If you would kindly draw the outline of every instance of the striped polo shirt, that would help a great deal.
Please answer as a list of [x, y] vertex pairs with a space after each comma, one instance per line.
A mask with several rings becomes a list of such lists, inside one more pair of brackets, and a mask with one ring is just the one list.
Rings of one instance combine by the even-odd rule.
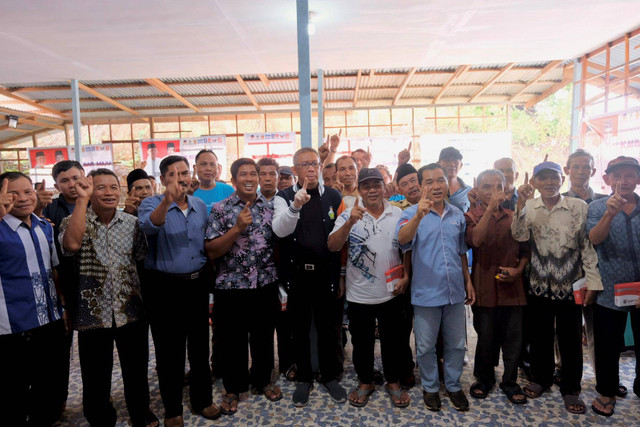
[[18, 333], [30, 330], [60, 319], [62, 315], [62, 308], [58, 300], [51, 270], [59, 264], [53, 240], [53, 229], [49, 223], [31, 214], [31, 227], [9, 213], [0, 221], [0, 244], [2, 251], [0, 258], [0, 335]]

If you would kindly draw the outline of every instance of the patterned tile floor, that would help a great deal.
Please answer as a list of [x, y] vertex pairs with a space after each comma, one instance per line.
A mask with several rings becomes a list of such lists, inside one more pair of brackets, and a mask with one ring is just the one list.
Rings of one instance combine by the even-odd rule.
[[[441, 389], [443, 408], [438, 414], [428, 411], [422, 402], [421, 387], [417, 386], [410, 390], [412, 402], [408, 408], [398, 409], [392, 407], [387, 396], [381, 387], [373, 394], [366, 408], [355, 408], [348, 404], [334, 404], [326, 393], [314, 387], [307, 407], [299, 409], [293, 407], [290, 400], [295, 385], [280, 377], [277, 384], [283, 389], [284, 397], [281, 401], [273, 403], [260, 396], [244, 396], [234, 417], [223, 416], [219, 420], [211, 421], [191, 413], [188, 403], [188, 389], [184, 394], [185, 407], [184, 412], [185, 426], [362, 426], [536, 426], [640, 426], [640, 399], [630, 391], [628, 397], [618, 400], [614, 416], [607, 418], [596, 415], [590, 410], [590, 403], [595, 395], [595, 381], [590, 362], [585, 356], [582, 397], [589, 407], [585, 415], [571, 415], [564, 409], [559, 391], [555, 386], [541, 398], [529, 401], [527, 405], [517, 406], [510, 404], [496, 387], [484, 401], [470, 398], [470, 410], [464, 414], [455, 410]], [[82, 385], [77, 353], [74, 348], [68, 404], [62, 421], [58, 426], [77, 426], [88, 425], [82, 414]], [[124, 401], [121, 373], [115, 356], [115, 363], [113, 377], [112, 395], [114, 404], [118, 412], [118, 426], [130, 425]], [[152, 410], [162, 419], [163, 411], [155, 370], [153, 347], [152, 346], [149, 375]], [[621, 380], [630, 390], [635, 376], [635, 358], [631, 352], [626, 352], [621, 357]], [[469, 321], [469, 364], [465, 366], [462, 382], [466, 393], [473, 380], [472, 365], [476, 337]], [[356, 386], [357, 381], [351, 360], [351, 347], [348, 343], [346, 351], [345, 374], [341, 384], [349, 390]], [[224, 391], [219, 379], [214, 384], [214, 401], [218, 404]], [[378, 343], [376, 347], [376, 365], [381, 366]], [[526, 380], [520, 377], [520, 384], [526, 384]], [[496, 375], [501, 375], [501, 366]]]

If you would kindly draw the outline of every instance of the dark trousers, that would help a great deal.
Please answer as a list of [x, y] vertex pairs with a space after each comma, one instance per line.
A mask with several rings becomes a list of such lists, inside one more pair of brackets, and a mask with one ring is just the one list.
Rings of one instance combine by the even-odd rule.
[[[613, 397], [618, 393], [619, 379], [619, 360], [620, 352], [624, 345], [624, 333], [626, 328], [628, 312], [610, 309], [594, 303], [594, 331], [596, 370], [596, 391], [603, 396]], [[640, 310], [632, 309], [630, 313], [634, 340], [634, 348], [636, 356], [636, 382], [640, 372], [637, 360], [640, 355]], [[565, 368], [563, 363], [563, 374]]]
[[343, 298], [338, 299], [333, 292], [331, 292], [324, 276], [317, 271], [312, 271], [307, 273], [302, 272], [296, 280], [289, 293], [288, 306], [293, 333], [294, 349], [294, 358], [297, 368], [297, 378], [299, 382], [313, 382], [313, 376], [311, 362], [310, 330], [313, 317], [317, 333], [319, 365], [322, 381], [327, 382], [339, 378], [343, 370], [343, 353], [341, 332], [343, 317]]
[[83, 413], [91, 426], [115, 426], [117, 418], [117, 414], [111, 402], [111, 392], [113, 361], [113, 345], [115, 341], [122, 371], [125, 400], [132, 424], [136, 426], [145, 426], [145, 414], [149, 409], [148, 364], [149, 350], [148, 346], [149, 332], [149, 327], [146, 321], [137, 321], [118, 328], [114, 327], [82, 331], [78, 332], [78, 345], [83, 385]]
[[386, 302], [379, 304], [362, 304], [349, 301], [349, 326], [353, 347], [353, 363], [360, 382], [364, 384], [370, 384], [374, 382], [374, 354], [376, 318], [378, 322], [383, 369], [385, 378], [388, 383], [394, 383], [399, 382], [400, 374], [404, 374], [403, 369], [403, 340], [404, 336], [401, 332], [404, 325], [402, 315], [402, 304], [396, 297]]
[[[218, 290], [214, 292], [217, 309], [217, 328], [219, 340], [218, 344], [223, 358], [222, 362], [225, 368], [223, 375], [223, 384], [227, 393], [239, 394], [248, 390], [250, 382], [254, 388], [261, 390], [271, 382], [271, 374], [274, 364], [274, 350], [273, 346], [275, 323], [275, 317], [279, 308], [276, 284], [270, 284], [258, 289], [242, 290]], [[250, 348], [251, 360], [250, 376], [248, 372], [248, 344]]]
[[518, 363], [522, 344], [522, 328], [523, 306], [480, 307], [473, 306], [473, 323], [477, 336], [477, 343], [475, 355], [474, 374], [478, 381], [490, 387], [495, 384], [495, 362], [499, 357], [500, 349], [502, 349], [503, 356], [504, 370], [500, 387], [504, 390], [517, 390]]
[[555, 366], [554, 357], [554, 320], [562, 367], [562, 376], [560, 391], [562, 395], [580, 393], [583, 366], [582, 351], [582, 307], [571, 301], [559, 301], [538, 297], [530, 297], [530, 309], [531, 319], [535, 321], [535, 326], [531, 330], [531, 371], [533, 382], [537, 383], [546, 388], [550, 387], [553, 383], [553, 374]]
[[0, 424], [13, 427], [32, 426], [36, 427], [52, 425], [56, 420], [60, 407], [60, 400], [52, 398], [69, 373], [64, 368], [69, 356], [67, 344], [68, 339], [63, 321], [59, 320], [26, 332], [0, 336]]
[[154, 342], [160, 391], [165, 409], [165, 417], [170, 418], [182, 415], [182, 402], [185, 362], [185, 347], [188, 355], [191, 372], [189, 392], [193, 412], [199, 412], [212, 404], [211, 372], [209, 366], [208, 291], [205, 277], [201, 276], [196, 279], [185, 279], [147, 269], [142, 289], [143, 293], [143, 300], [146, 306]]
[[276, 314], [276, 327], [279, 369], [282, 374], [286, 373], [289, 368], [294, 364], [294, 353], [291, 318], [289, 310], [281, 311], [280, 308]]
[[408, 290], [406, 294], [396, 296], [395, 298], [400, 305], [401, 312], [400, 314], [402, 323], [396, 332], [399, 336], [400, 342], [399, 341], [400, 361], [401, 369], [400, 374], [400, 378], [404, 380], [412, 375], [415, 367], [415, 363], [413, 357], [413, 352], [410, 344], [411, 340], [411, 335], [413, 328], [413, 319], [414, 315], [409, 292]]

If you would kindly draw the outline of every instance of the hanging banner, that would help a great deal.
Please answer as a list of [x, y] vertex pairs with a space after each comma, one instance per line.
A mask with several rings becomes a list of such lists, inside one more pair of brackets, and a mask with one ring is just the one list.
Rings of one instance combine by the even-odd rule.
[[[636, 108], [623, 114], [612, 114], [591, 118], [585, 118], [582, 125], [580, 140], [580, 146], [594, 156], [594, 166], [597, 172], [590, 180], [591, 187], [598, 193], [610, 194], [611, 190], [606, 184], [602, 177], [609, 161], [621, 155], [632, 157], [636, 159], [640, 158], [640, 109]], [[636, 191], [640, 194], [640, 188]]]
[[40, 182], [44, 179], [47, 189], [53, 189], [55, 183], [52, 177], [52, 169], [56, 162], [71, 159], [67, 146], [61, 146], [57, 147], [50, 147], [42, 148], [36, 147], [27, 149], [29, 161], [29, 173], [34, 184]]
[[222, 171], [219, 179], [225, 180], [228, 168], [227, 167], [227, 156], [226, 135], [210, 135], [208, 136], [181, 138], [180, 141], [180, 150], [181, 154], [188, 159], [191, 166], [195, 165], [195, 158], [198, 152], [204, 149], [210, 150], [214, 152], [217, 158]]
[[370, 152], [372, 158], [370, 163], [370, 167], [374, 167], [379, 165], [383, 165], [387, 167], [393, 176], [398, 165], [398, 161], [397, 157], [399, 152], [408, 147], [412, 137], [405, 135], [391, 135], [389, 136], [361, 137], [351, 138], [342, 138], [338, 150], [335, 157], [337, 159], [344, 155], [350, 155], [355, 151], [359, 149]]
[[166, 156], [177, 154], [180, 152], [180, 139], [146, 139], [144, 140], [140, 140], [141, 164], [141, 168], [145, 170], [147, 174], [159, 178], [160, 176], [160, 163]]
[[[105, 144], [87, 145], [81, 145], [81, 163], [85, 171], [85, 175], [94, 170], [101, 168], [105, 168], [110, 170], [114, 170], [113, 144], [109, 143], [103, 143]], [[75, 146], [69, 146], [69, 158], [75, 159]]]
[[421, 163], [424, 165], [438, 161], [439, 154], [442, 149], [451, 146], [459, 150], [463, 157], [463, 166], [458, 176], [469, 185], [473, 185], [473, 180], [481, 172], [487, 169], [492, 169], [495, 160], [505, 157], [511, 157], [511, 132], [504, 132], [469, 134], [438, 134], [422, 135], [420, 139]]
[[270, 157], [275, 159], [281, 166], [285, 165], [289, 166], [293, 166], [293, 155], [295, 151], [296, 133], [292, 131], [290, 132], [244, 133], [245, 156], [257, 160], [264, 157]]

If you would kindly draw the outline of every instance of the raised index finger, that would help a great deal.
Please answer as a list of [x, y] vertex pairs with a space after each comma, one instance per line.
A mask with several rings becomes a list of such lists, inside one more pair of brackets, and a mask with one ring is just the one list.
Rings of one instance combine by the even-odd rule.
[[46, 189], [46, 183], [45, 179], [42, 179], [41, 186], [40, 190], [45, 191]]
[[411, 151], [412, 141], [410, 141], [408, 147], [407, 146], [407, 151]]
[[307, 189], [307, 179], [305, 176], [303, 183], [302, 189], [306, 191]]
[[621, 183], [619, 182], [617, 182], [615, 189], [615, 195], [619, 196], [621, 191]]
[[548, 154], [549, 153], [545, 154], [544, 160], [545, 162], [548, 161]]
[[426, 201], [427, 197], [428, 190], [426, 186], [424, 186], [422, 190], [422, 194], [421, 199]]
[[4, 179], [2, 186], [1, 192], [0, 194], [7, 194], [8, 192], [8, 179]]
[[196, 177], [196, 164], [195, 166], [194, 164], [193, 169], [192, 179], [195, 179]]
[[525, 172], [524, 180], [524, 184], [529, 184], [529, 179], [528, 172]]

